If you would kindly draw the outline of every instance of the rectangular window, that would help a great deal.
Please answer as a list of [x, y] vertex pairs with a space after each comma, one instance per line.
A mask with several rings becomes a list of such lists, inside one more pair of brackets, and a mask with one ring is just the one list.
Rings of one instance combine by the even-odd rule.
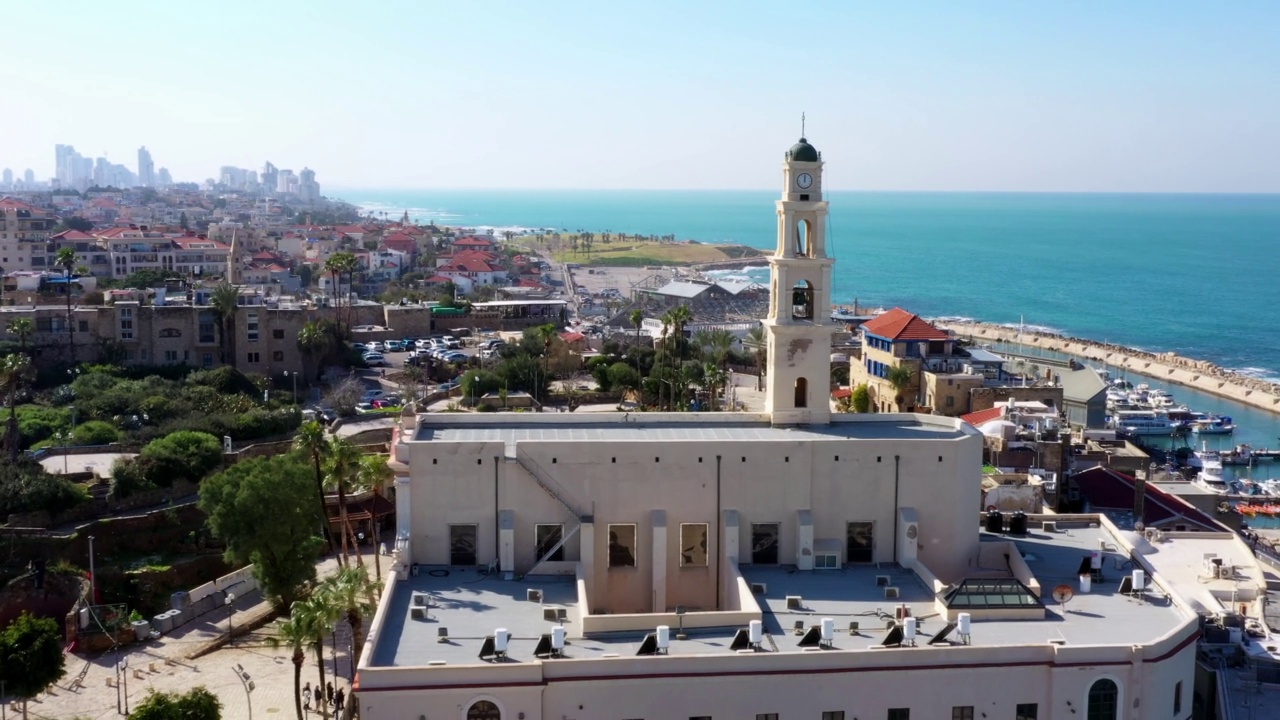
[[89, 331], [89, 322], [81, 319], [78, 323], [78, 331], [83, 333]]
[[247, 314], [247, 323], [246, 327], [247, 333], [247, 338], [249, 342], [257, 342], [259, 339], [259, 330], [258, 313], [251, 312]]
[[752, 533], [752, 564], [775, 565], [779, 563], [779, 554], [778, 545], [780, 528], [778, 523], [753, 523], [751, 527]]
[[213, 355], [210, 353], [203, 353], [202, 358], [202, 366], [207, 368], [213, 366]]
[[280, 362], [284, 360], [284, 351], [278, 350], [273, 351], [272, 357], [274, 362]]
[[689, 720], [712, 720], [712, 716], [690, 716]]
[[945, 403], [946, 407], [950, 408], [954, 406], [954, 402], [955, 398], [952, 396], [948, 396]]
[[[535, 529], [535, 559], [541, 559], [553, 547], [560, 543], [563, 533], [563, 524], [536, 524]], [[564, 561], [564, 547], [562, 546], [545, 559], [551, 561]]]
[[951, 716], [952, 720], [974, 720], [974, 706], [953, 706]]
[[755, 716], [756, 720], [778, 720], [779, 716], [778, 713], [757, 713]]
[[247, 355], [247, 362], [251, 364], [258, 364], [260, 361], [260, 354], [257, 352], [248, 352]]
[[140, 360], [145, 362], [149, 359], [148, 350], [142, 349], [140, 352]]
[[282, 329], [273, 329], [273, 339], [279, 340], [283, 340], [285, 337], [285, 331]]
[[822, 714], [822, 720], [844, 720], [845, 716], [844, 711], [824, 711]]
[[892, 708], [888, 710], [887, 716], [887, 720], [910, 720], [910, 712], [909, 708]]
[[449, 525], [450, 551], [450, 565], [457, 566], [473, 566], [477, 564], [477, 544], [478, 526], [474, 524]]
[[1182, 690], [1183, 684], [1181, 680], [1175, 683], [1173, 703], [1173, 711], [1174, 715], [1180, 715], [1182, 710]]
[[708, 543], [709, 525], [705, 523], [682, 523], [680, 527], [680, 567], [704, 567], [708, 565]]
[[632, 524], [609, 524], [608, 529], [608, 567], [612, 568], [623, 567], [636, 567], [635, 551], [636, 547], [636, 526]]
[[164, 353], [164, 361], [167, 363], [174, 363], [178, 361], [178, 352], [175, 350], [165, 350]]
[[1038, 716], [1038, 705], [1033, 702], [1028, 704], [1018, 704], [1016, 707], [1015, 720], [1037, 720]]
[[833, 553], [824, 553], [815, 555], [815, 569], [839, 569], [840, 565], [838, 555]]
[[874, 562], [874, 522], [848, 522], [847, 526], [846, 561], [850, 563], [869, 563]]

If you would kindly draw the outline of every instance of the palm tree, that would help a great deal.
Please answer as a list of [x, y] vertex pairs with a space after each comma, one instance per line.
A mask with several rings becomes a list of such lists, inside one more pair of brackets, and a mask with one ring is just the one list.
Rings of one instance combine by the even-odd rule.
[[7, 431], [7, 438], [10, 464], [17, 464], [19, 451], [19, 433], [16, 412], [17, 396], [19, 388], [34, 377], [34, 370], [29, 357], [23, 354], [15, 353], [0, 358], [0, 387], [4, 390], [9, 406], [9, 415]]
[[[326, 476], [326, 485], [336, 490], [338, 496], [339, 514], [339, 531], [342, 537], [342, 557], [345, 562], [348, 556], [348, 535], [350, 531], [347, 510], [347, 492], [353, 485], [359, 469], [360, 451], [345, 438], [336, 438], [330, 441], [330, 445]], [[358, 545], [355, 549], [357, 564], [364, 566]]]
[[361, 490], [371, 491], [375, 499], [370, 515], [375, 564], [376, 579], [381, 582], [380, 555], [379, 551], [380, 543], [379, 523], [377, 516], [377, 499], [382, 497], [385, 483], [392, 478], [393, 474], [387, 464], [389, 457], [385, 455], [363, 455], [360, 459], [356, 477], [356, 486]]
[[[304, 630], [307, 643], [313, 650], [317, 665], [319, 680], [316, 690], [323, 692], [325, 681], [323, 650], [326, 635], [331, 634], [337, 621], [344, 609], [336, 606], [326, 594], [317, 592], [304, 600], [295, 602], [291, 608], [291, 619], [298, 616], [299, 630]], [[320, 703], [322, 718], [325, 712], [323, 703]]]
[[694, 335], [693, 341], [703, 354], [704, 359], [723, 369], [727, 366], [728, 359], [735, 339], [729, 331], [717, 327], [717, 329], [700, 331]]
[[318, 589], [320, 594], [330, 606], [338, 610], [340, 614], [344, 613], [352, 631], [352, 660], [353, 665], [357, 662], [363, 649], [364, 639], [362, 629], [364, 616], [370, 615], [376, 610], [379, 585], [369, 579], [365, 570], [361, 568], [348, 567], [323, 581]]
[[684, 335], [684, 330], [687, 325], [693, 318], [692, 313], [688, 306], [684, 305], [677, 305], [669, 311], [672, 320], [673, 332], [675, 339], [678, 357], [679, 361], [683, 361], [684, 347], [685, 342]]
[[70, 280], [73, 274], [77, 261], [74, 248], [65, 247], [57, 250], [55, 265], [61, 267], [66, 281], [64, 289], [66, 296], [66, 319], [68, 338], [68, 361], [74, 363], [75, 359], [74, 344], [74, 328], [72, 315], [71, 288]]
[[323, 457], [328, 453], [330, 445], [323, 426], [317, 420], [302, 424], [294, 440], [294, 449], [310, 457], [313, 463], [322, 532], [328, 539], [331, 552], [337, 557], [338, 553], [335, 541], [330, 530], [325, 502], [324, 479], [321, 463]]
[[894, 389], [896, 394], [895, 398], [895, 402], [898, 406], [898, 410], [902, 410], [902, 405], [904, 401], [903, 393], [913, 383], [915, 376], [914, 370], [911, 366], [904, 364], [899, 364], [890, 368], [886, 377], [889, 383]]
[[743, 345], [752, 349], [755, 361], [757, 378], [757, 391], [762, 390], [765, 357], [767, 349], [767, 335], [763, 327], [755, 327], [748, 332], [743, 340]]
[[[342, 285], [342, 277], [346, 275], [347, 285], [344, 294], [347, 309], [345, 323], [345, 327], [349, 329], [351, 325], [351, 311], [352, 303], [351, 292], [354, 276], [359, 270], [359, 261], [353, 253], [347, 252], [340, 252], [331, 256], [325, 263], [325, 269], [332, 273], [336, 273], [339, 289]], [[335, 297], [338, 292], [335, 288]]]
[[19, 340], [20, 351], [27, 354], [27, 341], [34, 332], [34, 326], [33, 321], [29, 318], [17, 318], [9, 323], [7, 329], [8, 333], [17, 336]]
[[722, 390], [727, 381], [728, 376], [724, 369], [712, 363], [706, 363], [704, 370], [704, 375], [705, 383], [709, 390], [710, 396], [711, 411], [715, 412], [718, 408], [716, 399], [718, 389], [722, 394]]
[[236, 366], [235, 345], [236, 315], [239, 309], [239, 292], [236, 287], [227, 283], [223, 283], [214, 290], [210, 302], [218, 319], [220, 352], [222, 356], [221, 363]]
[[[317, 322], [308, 322], [298, 331], [297, 346], [304, 356], [305, 364], [310, 364], [322, 355], [327, 345], [328, 336]], [[318, 380], [320, 375], [318, 364], [315, 372]], [[304, 382], [308, 381], [304, 364]]]
[[305, 611], [297, 611], [299, 603], [295, 602], [292, 607], [289, 618], [277, 626], [278, 634], [266, 637], [267, 644], [274, 648], [288, 646], [291, 650], [291, 661], [294, 666], [294, 682], [295, 708], [298, 720], [303, 720], [303, 711], [301, 695], [301, 680], [302, 670], [305, 660], [305, 652], [312, 636], [312, 629], [307, 625], [308, 618]]
[[640, 339], [640, 332], [644, 317], [643, 309], [636, 308], [629, 314], [629, 320], [636, 330], [635, 354], [636, 370], [640, 374], [640, 359], [639, 355]]
[[[662, 346], [661, 355], [655, 357], [655, 362], [661, 366], [657, 370], [664, 370], [664, 366], [669, 364], [670, 347], [668, 341], [673, 323], [672, 313], [668, 311], [661, 316], [662, 328], [661, 336]], [[664, 409], [663, 400], [663, 373], [657, 373], [659, 379], [658, 388], [658, 406], [660, 411]]]

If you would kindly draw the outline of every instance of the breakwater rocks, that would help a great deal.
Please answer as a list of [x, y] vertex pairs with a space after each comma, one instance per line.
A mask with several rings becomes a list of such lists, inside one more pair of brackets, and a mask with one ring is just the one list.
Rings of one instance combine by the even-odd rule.
[[1203, 391], [1234, 401], [1280, 414], [1280, 384], [1270, 382], [1232, 372], [1207, 361], [1182, 357], [1172, 352], [1156, 354], [1118, 345], [1065, 336], [976, 322], [938, 322], [938, 326], [978, 342], [1020, 343], [1028, 347], [1049, 350], [1103, 363], [1109, 367], [1124, 369], [1150, 377]]

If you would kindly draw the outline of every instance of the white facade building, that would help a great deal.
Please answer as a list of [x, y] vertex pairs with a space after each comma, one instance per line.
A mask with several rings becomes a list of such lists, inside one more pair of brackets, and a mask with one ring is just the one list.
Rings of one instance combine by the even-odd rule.
[[397, 517], [392, 570], [358, 664], [354, 693], [364, 719], [516, 720], [802, 718], [829, 720], [1189, 718], [1201, 611], [1252, 612], [1265, 580], [1249, 571], [1215, 585], [1190, 582], [1180, 563], [1212, 551], [1244, 569], [1249, 551], [1232, 535], [1201, 534], [1147, 539], [1096, 515], [1033, 517], [1028, 528], [983, 528], [980, 522], [982, 435], [958, 419], [908, 414], [832, 414], [829, 409], [830, 283], [819, 155], [803, 139], [786, 156], [769, 319], [768, 413], [429, 414], [405, 417], [392, 443]]

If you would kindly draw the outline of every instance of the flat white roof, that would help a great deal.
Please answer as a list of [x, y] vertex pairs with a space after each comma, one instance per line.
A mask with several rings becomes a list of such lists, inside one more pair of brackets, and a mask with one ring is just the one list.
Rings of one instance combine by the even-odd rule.
[[484, 308], [489, 307], [527, 306], [550, 305], [558, 305], [563, 306], [568, 304], [566, 300], [552, 299], [536, 299], [534, 300], [501, 300], [473, 303], [472, 307]]

